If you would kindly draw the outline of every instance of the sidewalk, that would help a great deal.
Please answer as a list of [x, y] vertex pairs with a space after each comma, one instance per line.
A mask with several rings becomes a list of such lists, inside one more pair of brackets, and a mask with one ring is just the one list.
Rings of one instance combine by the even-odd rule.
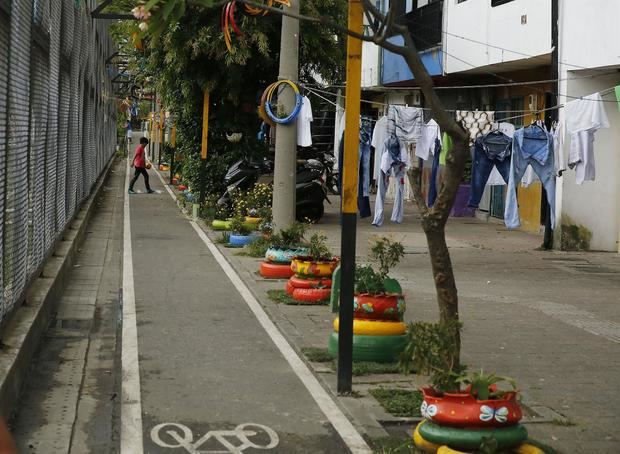
[[[481, 368], [515, 378], [522, 392], [524, 404], [528, 407], [528, 429], [532, 437], [565, 453], [620, 453], [617, 418], [620, 401], [616, 386], [620, 379], [620, 312], [617, 307], [620, 284], [620, 259], [617, 254], [548, 252], [538, 251], [543, 237], [516, 231], [507, 231], [502, 225], [470, 219], [450, 219], [447, 231], [459, 292], [463, 333], [463, 361], [473, 370]], [[359, 220], [357, 235], [357, 258], [364, 261], [369, 240], [375, 235], [389, 235], [405, 244], [406, 257], [394, 273], [404, 287], [408, 304], [406, 320], [437, 321], [437, 307], [426, 242], [415, 213], [409, 204], [403, 224], [399, 225], [388, 222], [381, 228], [372, 227], [369, 220]], [[268, 289], [283, 289], [284, 283], [267, 281], [256, 274], [260, 260], [242, 256], [236, 250], [220, 247], [222, 251], [244, 278], [278, 325], [300, 350], [305, 347], [326, 348], [333, 318], [328, 307], [288, 306], [274, 303], [265, 296]], [[398, 420], [385, 414], [367, 393], [369, 387], [386, 386], [412, 388], [424, 383], [424, 377], [393, 375], [354, 377], [355, 389], [361, 392], [361, 399], [340, 398], [369, 436], [382, 437], [382, 428], [392, 432], [393, 426], [381, 422]], [[332, 251], [338, 254], [340, 239], [336, 198], [332, 196], [332, 202], [324, 219], [312, 228], [327, 234]], [[335, 373], [321, 364], [314, 364], [315, 370], [331, 388], [335, 390]], [[211, 231], [212, 239], [220, 235]]]

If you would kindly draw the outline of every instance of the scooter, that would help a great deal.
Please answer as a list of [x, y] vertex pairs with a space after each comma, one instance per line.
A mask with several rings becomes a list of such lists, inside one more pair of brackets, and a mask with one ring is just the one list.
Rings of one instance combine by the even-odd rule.
[[[326, 187], [322, 177], [325, 171], [325, 166], [317, 159], [298, 160], [296, 191], [296, 219], [301, 222], [318, 222], [324, 214], [323, 200], [328, 200]], [[267, 160], [259, 163], [241, 160], [234, 163], [229, 169], [224, 179], [227, 189], [217, 202], [219, 206], [232, 204], [231, 194], [237, 189], [248, 190], [256, 183], [261, 175], [273, 172], [273, 163]]]

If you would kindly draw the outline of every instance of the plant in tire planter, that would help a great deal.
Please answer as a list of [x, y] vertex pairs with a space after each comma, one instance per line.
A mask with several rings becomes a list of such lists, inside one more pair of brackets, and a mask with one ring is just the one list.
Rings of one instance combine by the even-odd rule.
[[308, 250], [305, 246], [304, 236], [308, 228], [307, 224], [295, 223], [287, 229], [280, 230], [280, 232], [271, 236], [270, 241], [270, 247], [266, 250], [265, 258], [267, 261], [275, 263], [290, 264], [293, 258], [297, 256], [302, 256], [307, 254]]
[[326, 244], [327, 237], [316, 233], [312, 235], [308, 244], [308, 254], [304, 256], [296, 256], [291, 262], [291, 268], [295, 275], [302, 278], [319, 278], [330, 277], [339, 262], [339, 258], [334, 258]]
[[229, 244], [236, 246], [244, 246], [256, 239], [257, 236], [251, 235], [252, 231], [245, 221], [245, 218], [241, 216], [235, 216], [230, 222], [230, 228], [232, 232], [230, 236]]

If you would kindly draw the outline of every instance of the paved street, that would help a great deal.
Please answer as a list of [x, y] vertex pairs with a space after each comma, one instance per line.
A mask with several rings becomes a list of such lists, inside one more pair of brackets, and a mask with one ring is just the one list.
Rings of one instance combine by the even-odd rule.
[[[117, 453], [126, 433], [131, 434], [123, 405], [139, 410], [144, 452], [258, 452], [259, 448], [274, 448], [269, 452], [334, 453], [348, 451], [331, 418], [347, 414], [359, 431], [372, 438], [383, 431], [364, 396], [369, 383], [401, 381], [422, 384], [424, 376], [355, 378], [355, 386], [362, 398], [339, 398], [338, 407], [324, 390], [318, 400], [329, 405], [320, 408], [311, 380], [294, 360], [301, 347], [325, 347], [333, 316], [327, 307], [279, 306], [266, 298], [266, 289], [283, 287], [283, 282], [269, 282], [257, 276], [258, 259], [241, 256], [238, 251], [213, 245], [200, 227], [183, 216], [154, 171], [150, 179], [158, 194], [135, 194], [129, 198], [132, 258], [139, 367], [139, 393], [134, 401], [122, 385], [128, 382], [128, 364], [120, 364], [130, 339], [120, 337], [120, 314], [128, 315], [131, 293], [124, 289], [121, 273], [125, 163], [118, 163], [109, 179], [53, 325], [33, 366], [14, 425], [16, 437], [23, 453], [76, 452]], [[461, 299], [464, 361], [473, 369], [482, 368], [515, 378], [523, 392], [523, 402], [540, 423], [527, 423], [531, 436], [566, 453], [616, 453], [620, 448], [617, 432], [620, 326], [617, 304], [620, 285], [620, 264], [616, 254], [544, 252], [535, 250], [542, 239], [536, 235], [506, 231], [503, 226], [470, 219], [451, 219], [448, 235]], [[425, 241], [410, 206], [403, 224], [374, 228], [361, 219], [358, 234], [358, 257], [364, 259], [369, 238], [377, 234], [387, 234], [404, 243], [407, 255], [395, 273], [404, 285], [408, 303], [407, 320], [436, 320], [436, 306]], [[334, 202], [322, 223], [312, 228], [325, 232], [334, 252], [338, 252], [339, 232]], [[330, 370], [316, 370], [320, 382], [333, 391], [336, 375]], [[277, 340], [280, 332], [294, 347], [288, 350]], [[356, 439], [356, 430], [341, 432]], [[123, 336], [131, 324], [124, 318]], [[270, 318], [279, 329], [270, 331]]]

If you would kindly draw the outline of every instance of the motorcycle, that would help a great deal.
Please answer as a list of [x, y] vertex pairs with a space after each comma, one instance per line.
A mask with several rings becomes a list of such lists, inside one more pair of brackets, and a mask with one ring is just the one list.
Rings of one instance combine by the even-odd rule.
[[[298, 160], [296, 179], [296, 219], [301, 222], [318, 222], [324, 214], [324, 200], [329, 201], [324, 181], [322, 177], [325, 172], [325, 165], [317, 159]], [[273, 169], [273, 162], [266, 160], [260, 163], [244, 160], [239, 160], [230, 167], [224, 178], [227, 189], [217, 202], [220, 206], [232, 204], [231, 194], [237, 189], [248, 190], [256, 183], [261, 175], [272, 173]]]

